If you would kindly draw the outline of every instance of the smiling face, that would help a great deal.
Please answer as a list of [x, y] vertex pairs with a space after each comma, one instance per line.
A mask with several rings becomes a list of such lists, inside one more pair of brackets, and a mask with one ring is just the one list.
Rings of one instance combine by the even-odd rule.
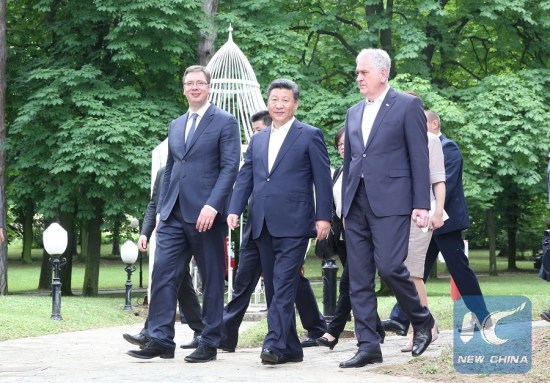
[[268, 99], [268, 109], [269, 113], [272, 118], [274, 127], [278, 128], [290, 121], [293, 117], [298, 106], [298, 100], [295, 99], [293, 91], [289, 89], [281, 88], [275, 88], [271, 90]]
[[382, 68], [378, 68], [375, 66], [371, 57], [367, 55], [363, 55], [358, 58], [356, 68], [356, 80], [360, 90], [361, 94], [371, 101], [374, 101], [379, 95], [383, 93], [387, 86], [388, 71]]
[[190, 109], [195, 111], [201, 108], [207, 102], [210, 91], [210, 84], [208, 84], [207, 78], [205, 74], [201, 71], [193, 71], [188, 73], [183, 80], [184, 87], [183, 88], [183, 92], [187, 99], [189, 104]]

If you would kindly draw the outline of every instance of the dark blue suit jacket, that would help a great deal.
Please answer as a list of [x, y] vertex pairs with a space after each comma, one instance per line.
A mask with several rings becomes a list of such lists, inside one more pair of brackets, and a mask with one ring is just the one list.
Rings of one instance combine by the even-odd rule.
[[276, 237], [316, 237], [315, 220], [332, 220], [332, 185], [328, 154], [322, 133], [319, 129], [296, 120], [291, 126], [274, 162], [271, 172], [268, 171], [268, 150], [271, 127], [253, 135], [245, 156], [244, 163], [238, 175], [230, 202], [229, 213], [241, 214], [250, 197], [248, 218], [253, 240], [258, 238], [265, 222], [270, 234]]
[[357, 189], [361, 175], [364, 175], [366, 192], [374, 214], [379, 217], [402, 215], [410, 215], [415, 208], [430, 210], [430, 199], [429, 190], [430, 186], [426, 120], [419, 98], [407, 94], [399, 93], [390, 88], [377, 114], [365, 148], [361, 126], [366, 101], [360, 102], [349, 109], [346, 118], [345, 150], [343, 168], [343, 193], [342, 216], [346, 218]]
[[456, 143], [442, 134], [439, 137], [442, 143], [444, 158], [446, 178], [446, 192], [444, 208], [449, 216], [442, 227], [434, 231], [434, 234], [442, 234], [454, 231], [466, 229], [470, 227], [469, 216], [466, 200], [464, 195], [462, 179], [463, 167], [463, 158], [459, 149]]
[[211, 104], [198, 125], [190, 143], [184, 144], [184, 136], [188, 113], [181, 116], [171, 122], [168, 137], [168, 153], [160, 200], [160, 220], [166, 220], [170, 214], [179, 196], [182, 216], [186, 223], [195, 223], [204, 205], [209, 205], [218, 211], [216, 221], [225, 222], [227, 203], [239, 166], [241, 142], [239, 128], [234, 116]]

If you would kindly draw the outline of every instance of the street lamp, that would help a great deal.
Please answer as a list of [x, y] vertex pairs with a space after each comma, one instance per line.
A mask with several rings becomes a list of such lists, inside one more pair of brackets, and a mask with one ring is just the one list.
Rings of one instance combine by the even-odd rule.
[[135, 243], [129, 240], [121, 246], [121, 255], [122, 261], [126, 264], [125, 271], [127, 272], [126, 291], [126, 298], [125, 305], [123, 311], [132, 311], [133, 309], [131, 303], [131, 295], [132, 285], [131, 276], [132, 272], [136, 270], [136, 268], [133, 264], [136, 262], [138, 255], [138, 249]]
[[43, 233], [43, 240], [44, 248], [50, 256], [49, 260], [52, 264], [53, 270], [52, 295], [52, 312], [51, 319], [56, 320], [63, 320], [63, 319], [60, 313], [61, 305], [61, 284], [59, 275], [60, 267], [66, 264], [66, 258], [61, 258], [60, 255], [64, 253], [68, 243], [67, 233], [58, 223], [52, 223]]
[[[143, 261], [143, 257], [144, 253], [140, 251], [138, 254], [139, 254], [139, 287], [143, 289], [143, 264], [142, 266]], [[133, 216], [130, 220], [130, 227], [133, 229], [137, 229], [139, 236], [139, 220], [134, 217]]]

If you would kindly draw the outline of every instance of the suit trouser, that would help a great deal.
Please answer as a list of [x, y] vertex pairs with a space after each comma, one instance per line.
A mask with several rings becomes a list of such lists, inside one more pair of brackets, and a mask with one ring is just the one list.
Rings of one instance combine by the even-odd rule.
[[166, 220], [160, 222], [157, 231], [157, 252], [152, 275], [151, 302], [149, 309], [149, 331], [151, 339], [166, 348], [175, 348], [174, 337], [174, 316], [177, 292], [185, 268], [193, 254], [199, 270], [203, 284], [203, 296], [202, 319], [204, 326], [200, 342], [215, 348], [219, 343], [221, 335], [221, 325], [223, 313], [225, 282], [224, 240], [227, 233], [227, 224], [215, 222], [209, 231], [199, 233], [195, 227], [195, 223], [188, 223], [183, 220], [178, 201], [174, 208]]
[[[434, 233], [427, 251], [425, 265], [423, 280], [427, 281], [432, 268], [437, 259], [439, 252], [441, 252], [447, 267], [463, 299], [465, 304], [471, 312], [475, 313], [479, 320], [483, 321], [489, 314], [484, 301], [477, 277], [470, 267], [468, 259], [464, 251], [464, 242], [461, 235], [461, 231], [458, 230], [447, 233], [439, 234]], [[391, 311], [390, 318], [408, 326], [409, 322], [397, 303]]]
[[[181, 283], [178, 289], [177, 298], [179, 306], [180, 316], [185, 318], [189, 327], [194, 331], [194, 337], [202, 334], [203, 326], [201, 312], [201, 307], [195, 290], [193, 285], [188, 263], [184, 270]], [[148, 317], [145, 322], [144, 327], [141, 333], [147, 337], [149, 337], [148, 326]]]
[[[238, 342], [238, 331], [250, 302], [250, 299], [253, 293], [261, 275], [261, 260], [257, 246], [253, 241], [248, 241], [243, 238], [236, 277], [235, 278], [233, 298], [224, 308], [224, 315], [222, 325], [222, 338], [220, 343], [226, 346], [232, 347], [236, 347]], [[300, 317], [303, 327], [308, 331], [307, 336], [311, 338], [316, 338], [322, 336], [326, 330], [326, 323], [323, 316], [318, 309], [317, 301], [310, 284], [309, 280], [300, 274], [298, 282], [298, 291], [296, 295], [296, 308]]]
[[355, 320], [355, 327], [359, 350], [370, 352], [380, 352], [380, 335], [376, 332], [377, 314], [377, 301], [375, 293], [375, 275], [378, 268], [381, 277], [393, 291], [404, 310], [415, 326], [423, 325], [429, 318], [429, 312], [421, 303], [416, 289], [404, 264], [407, 254], [410, 225], [410, 215], [400, 216], [378, 217], [372, 211], [364, 186], [360, 184], [354, 197], [346, 219], [346, 243], [350, 282], [350, 298]]
[[307, 237], [272, 237], [268, 231], [265, 222], [262, 231], [258, 239], [253, 240], [259, 250], [264, 278], [266, 297], [268, 312], [267, 318], [268, 326], [268, 332], [264, 339], [263, 346], [278, 354], [293, 358], [303, 357], [303, 351], [296, 330], [296, 317], [294, 307], [300, 274], [300, 270], [309, 240]]

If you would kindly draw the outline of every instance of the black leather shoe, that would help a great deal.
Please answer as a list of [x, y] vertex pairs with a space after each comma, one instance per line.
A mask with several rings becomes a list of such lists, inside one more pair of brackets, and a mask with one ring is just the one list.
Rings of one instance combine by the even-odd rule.
[[338, 338], [333, 339], [335, 340], [330, 341], [325, 337], [323, 336], [317, 339], [317, 344], [321, 346], [329, 347], [331, 351], [332, 351], [338, 342]]
[[418, 326], [417, 328], [414, 328], [413, 341], [412, 356], [418, 356], [422, 354], [430, 344], [432, 340], [432, 330], [435, 324], [434, 318], [429, 313], [429, 317], [422, 326]]
[[125, 333], [124, 335], [123, 333], [123, 338], [128, 342], [135, 345], [139, 346], [140, 349], [143, 349], [149, 341], [150, 339], [141, 333], [137, 334], [138, 335], [133, 335]]
[[398, 335], [402, 336], [406, 336], [408, 331], [408, 326], [406, 326], [397, 321], [391, 319], [387, 319], [382, 321], [382, 326], [384, 330], [389, 332], [393, 332]]
[[540, 315], [541, 318], [546, 321], [550, 322], [550, 308], [549, 311], [545, 312], [542, 312]]
[[363, 367], [368, 364], [382, 363], [383, 359], [381, 353], [372, 353], [364, 351], [358, 351], [355, 356], [348, 360], [340, 363], [339, 366], [341, 368], [354, 368]]
[[135, 351], [137, 350], [131, 350], [126, 353], [133, 357], [141, 359], [151, 359], [157, 357], [164, 359], [174, 359], [174, 349], [164, 347], [153, 341], [149, 341], [145, 347], [141, 350]]
[[280, 355], [267, 348], [262, 351], [260, 357], [262, 360], [262, 364], [267, 365], [273, 365], [282, 364], [290, 362], [294, 362], [294, 363], [303, 361], [303, 356], [294, 356], [296, 357]]
[[224, 344], [220, 343], [218, 346], [218, 349], [223, 351], [231, 353], [235, 352], [235, 349], [237, 348]]
[[195, 351], [183, 359], [186, 361], [193, 363], [203, 363], [215, 360], [217, 359], [217, 349], [213, 347], [209, 346], [205, 344], [200, 344]]
[[301, 346], [304, 347], [313, 347], [318, 346], [316, 339], [308, 337], [307, 337], [301, 342]]
[[193, 338], [191, 342], [184, 344], [180, 345], [180, 348], [185, 349], [195, 349], [198, 347], [200, 339], [200, 336], [197, 336]]

